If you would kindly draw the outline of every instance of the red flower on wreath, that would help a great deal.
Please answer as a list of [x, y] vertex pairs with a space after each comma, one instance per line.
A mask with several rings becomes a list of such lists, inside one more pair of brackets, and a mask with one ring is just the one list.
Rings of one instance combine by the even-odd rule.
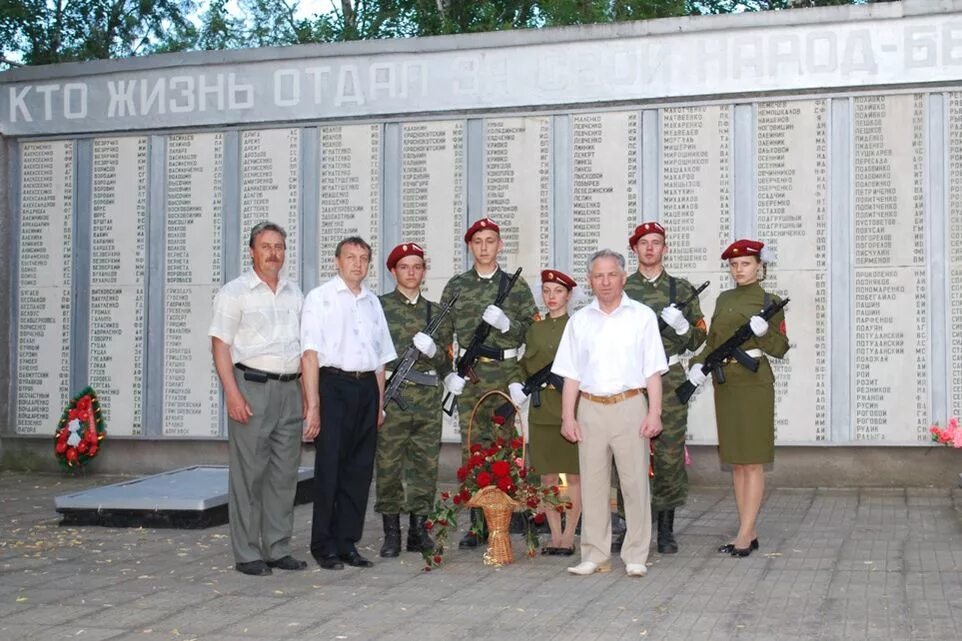
[[79, 468], [98, 453], [100, 441], [106, 436], [105, 424], [100, 409], [99, 402], [94, 391], [88, 387], [72, 399], [63, 412], [54, 434], [55, 442], [55, 456], [65, 469]]
[[496, 461], [492, 463], [491, 468], [492, 473], [497, 477], [506, 477], [510, 474], [511, 470], [510, 464], [506, 461]]
[[509, 476], [501, 476], [497, 478], [496, 484], [499, 489], [506, 493], [510, 493], [513, 488], [513, 484]]

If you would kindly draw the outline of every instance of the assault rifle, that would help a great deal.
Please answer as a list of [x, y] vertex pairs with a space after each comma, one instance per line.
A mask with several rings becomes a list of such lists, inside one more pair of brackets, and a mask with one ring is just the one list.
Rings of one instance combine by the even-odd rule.
[[[479, 380], [474, 370], [482, 353], [483, 344], [490, 334], [491, 326], [482, 319], [475, 329], [471, 340], [460, 357], [456, 361], [455, 368], [457, 375], [476, 384]], [[501, 289], [493, 304], [495, 306], [501, 306], [522, 272], [520, 266], [515, 273], [509, 278], [506, 286]], [[442, 408], [447, 415], [453, 415], [455, 403], [454, 396], [449, 391], [442, 401]]]
[[[725, 380], [722, 366], [727, 359], [733, 359], [743, 366], [753, 372], [757, 372], [760, 362], [741, 349], [741, 345], [754, 335], [749, 321], [738, 328], [732, 336], [708, 355], [701, 367], [703, 373], [713, 375], [717, 383], [723, 384]], [[686, 404], [697, 388], [692, 382], [687, 380], [675, 390], [677, 397], [682, 404]], [[777, 303], [772, 303], [765, 307], [758, 315], [767, 321], [788, 304], [790, 299], [786, 298]]]
[[[683, 312], [693, 301], [699, 297], [700, 293], [706, 289], [710, 285], [710, 281], [706, 280], [703, 284], [693, 291], [693, 293], [686, 299], [678, 303], [674, 304], [675, 307]], [[664, 331], [668, 325], [659, 314], [658, 319], [659, 332]]]
[[[526, 379], [522, 384], [522, 391], [531, 397], [531, 402], [533, 407], [541, 407], [541, 402], [540, 393], [544, 385], [551, 385], [560, 392], [562, 390], [564, 382], [563, 378], [558, 375], [551, 372], [553, 360]], [[514, 411], [514, 406], [513, 402], [506, 402], [495, 410], [495, 415], [504, 417], [506, 421], [513, 417]]]
[[[436, 385], [437, 379], [416, 371], [413, 368], [420, 355], [419, 351], [414, 345], [410, 345], [399, 360], [385, 386], [384, 403], [385, 409], [391, 401], [396, 403], [401, 410], [406, 410], [407, 406], [402, 398], [400, 388], [406, 379], [422, 385]], [[422, 332], [432, 337], [458, 298], [459, 293], [455, 293], [453, 297], [444, 305], [436, 316], [428, 324]]]

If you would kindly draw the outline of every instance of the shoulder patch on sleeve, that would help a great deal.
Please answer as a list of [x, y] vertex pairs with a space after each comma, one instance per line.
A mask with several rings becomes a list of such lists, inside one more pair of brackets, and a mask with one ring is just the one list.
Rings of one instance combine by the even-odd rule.
[[707, 333], [708, 330], [707, 325], [704, 318], [700, 318], [695, 324], [696, 327], [701, 330]]

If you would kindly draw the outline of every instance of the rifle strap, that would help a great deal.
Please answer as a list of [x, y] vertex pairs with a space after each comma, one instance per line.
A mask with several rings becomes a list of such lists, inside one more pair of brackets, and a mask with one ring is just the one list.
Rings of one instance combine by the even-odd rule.
[[426, 304], [426, 327], [430, 325], [432, 317], [432, 306], [431, 301], [425, 300]]
[[509, 284], [510, 278], [504, 271], [499, 268], [500, 280], [499, 278], [498, 293], [497, 298], [501, 298], [507, 290]]
[[763, 309], [768, 307], [771, 303], [771, 295], [766, 291], [764, 292], [763, 303]]
[[673, 304], [676, 302], [677, 286], [676, 279], [672, 276], [669, 275], [669, 304]]

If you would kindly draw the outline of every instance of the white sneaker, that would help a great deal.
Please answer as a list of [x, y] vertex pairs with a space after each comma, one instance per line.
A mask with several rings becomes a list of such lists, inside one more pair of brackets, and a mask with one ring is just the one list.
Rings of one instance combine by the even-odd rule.
[[568, 572], [575, 575], [579, 575], [583, 576], [590, 575], [597, 572], [602, 573], [611, 571], [610, 563], [605, 563], [601, 564], [588, 561], [584, 561], [575, 566], [566, 568]]
[[630, 577], [642, 577], [646, 576], [647, 572], [647, 566], [644, 564], [626, 564], [626, 575]]

